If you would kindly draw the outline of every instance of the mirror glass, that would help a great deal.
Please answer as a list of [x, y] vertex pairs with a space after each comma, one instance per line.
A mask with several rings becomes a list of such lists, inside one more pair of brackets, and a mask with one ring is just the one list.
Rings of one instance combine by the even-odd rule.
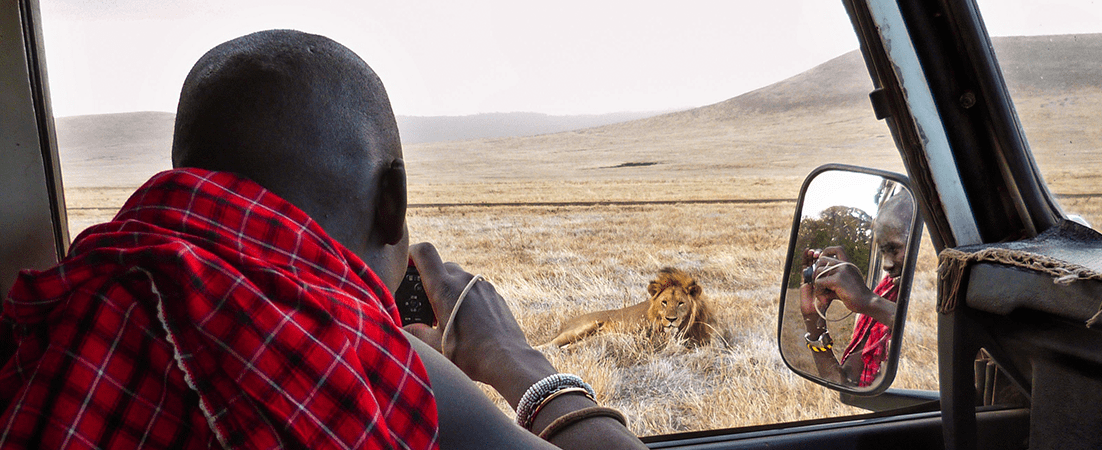
[[917, 205], [903, 175], [852, 167], [826, 166], [813, 172], [804, 183], [794, 220], [781, 296], [781, 316], [778, 330], [780, 350], [785, 363], [802, 376], [836, 389], [861, 395], [874, 395], [885, 390], [894, 377], [905, 314], [905, 307], [920, 234]]

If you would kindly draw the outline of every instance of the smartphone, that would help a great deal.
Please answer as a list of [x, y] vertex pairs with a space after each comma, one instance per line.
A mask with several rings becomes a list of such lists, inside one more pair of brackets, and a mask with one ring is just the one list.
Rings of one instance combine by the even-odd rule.
[[432, 326], [435, 322], [435, 316], [422, 284], [420, 274], [410, 260], [405, 275], [394, 296], [403, 326], [413, 323], [422, 323]]

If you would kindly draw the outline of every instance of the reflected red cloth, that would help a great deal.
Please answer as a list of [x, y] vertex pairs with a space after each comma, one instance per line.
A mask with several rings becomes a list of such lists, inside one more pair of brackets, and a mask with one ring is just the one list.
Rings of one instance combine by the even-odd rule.
[[[883, 361], [887, 353], [891, 335], [891, 328], [865, 315], [858, 315], [854, 327], [852, 338], [842, 355], [843, 364], [859, 346], [864, 343], [861, 353], [863, 367], [858, 385], [862, 387], [870, 385], [879, 373]], [[874, 293], [890, 301], [895, 302], [898, 296], [898, 289], [891, 277], [885, 276], [882, 280], [874, 289]]]
[[437, 412], [425, 369], [400, 330], [395, 303], [381, 282], [359, 258], [336, 242], [302, 211], [249, 180], [232, 174], [188, 169], [159, 173], [135, 193], [112, 222], [93, 227], [79, 236], [62, 264], [47, 271], [23, 271], [3, 306], [4, 328], [9, 326], [18, 349], [0, 370], [0, 446], [4, 448], [198, 448], [219, 447], [248, 449], [289, 448], [436, 448]]

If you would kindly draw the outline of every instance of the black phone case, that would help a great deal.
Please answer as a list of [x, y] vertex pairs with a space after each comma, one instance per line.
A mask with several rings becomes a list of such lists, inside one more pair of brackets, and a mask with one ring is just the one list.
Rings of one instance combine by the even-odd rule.
[[424, 290], [419, 273], [414, 265], [410, 265], [394, 296], [403, 326], [413, 323], [422, 323], [430, 326], [434, 324], [435, 318], [433, 311]]

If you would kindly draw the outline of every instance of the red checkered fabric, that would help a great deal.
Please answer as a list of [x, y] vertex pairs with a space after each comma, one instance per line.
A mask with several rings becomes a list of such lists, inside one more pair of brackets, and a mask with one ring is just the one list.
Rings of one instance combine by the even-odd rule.
[[282, 448], [437, 448], [437, 410], [424, 368], [403, 334], [393, 299], [372, 271], [300, 210], [251, 181], [229, 173], [184, 169], [160, 173], [135, 193], [112, 222], [90, 228], [77, 239], [63, 263], [45, 272], [23, 271], [4, 305], [0, 336], [14, 339], [14, 352], [0, 370], [0, 448], [66, 449], [201, 448], [265, 449]]
[[[891, 328], [865, 315], [858, 315], [854, 327], [852, 339], [843, 353], [842, 362], [844, 363], [857, 348], [861, 346], [861, 355], [863, 367], [858, 385], [862, 387], [871, 385], [878, 375], [880, 371], [882, 363], [886, 356], [891, 336]], [[885, 276], [879, 284], [874, 288], [873, 293], [893, 302], [897, 301], [898, 289], [891, 277]]]

